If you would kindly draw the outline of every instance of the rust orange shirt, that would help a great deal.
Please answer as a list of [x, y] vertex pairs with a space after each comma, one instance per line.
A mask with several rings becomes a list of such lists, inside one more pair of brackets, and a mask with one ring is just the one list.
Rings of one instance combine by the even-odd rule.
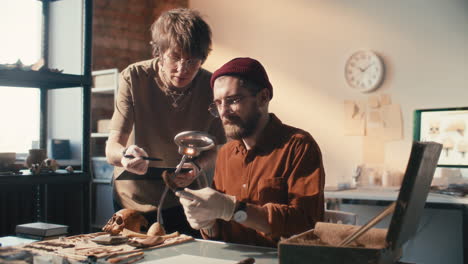
[[218, 154], [214, 179], [214, 188], [220, 192], [235, 196], [239, 200], [266, 207], [268, 212], [268, 219], [272, 232], [268, 235], [246, 227], [232, 220], [228, 222], [217, 220], [220, 229], [220, 237], [210, 239], [218, 239], [228, 242], [263, 246], [276, 247], [280, 237], [287, 237], [313, 228], [317, 221], [322, 221], [324, 212], [324, 187], [325, 177], [320, 149], [310, 134], [302, 130], [283, 124], [274, 114], [270, 114], [270, 120], [257, 144], [252, 149], [247, 150], [242, 141], [234, 140], [229, 142], [221, 148]]

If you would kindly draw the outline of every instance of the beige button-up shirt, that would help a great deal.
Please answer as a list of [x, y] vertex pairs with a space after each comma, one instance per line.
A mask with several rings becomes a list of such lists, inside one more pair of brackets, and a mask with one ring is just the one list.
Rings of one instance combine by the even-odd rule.
[[[179, 163], [181, 156], [178, 152], [178, 148], [174, 141], [175, 135], [182, 131], [193, 130], [207, 132], [216, 138], [218, 143], [225, 143], [225, 137], [221, 122], [210, 115], [208, 108], [213, 99], [213, 94], [209, 82], [211, 73], [201, 68], [188, 89], [188, 93], [178, 101], [179, 107], [173, 107], [173, 98], [165, 93], [164, 88], [159, 86], [157, 58], [132, 64], [120, 73], [119, 86], [114, 113], [111, 122], [110, 129], [131, 134], [127, 146], [134, 144], [144, 149], [150, 157], [161, 157], [164, 161], [151, 161], [149, 167], [174, 167]], [[114, 190], [117, 197], [123, 207], [137, 210], [143, 212], [156, 211], [164, 187], [164, 183], [159, 175], [146, 175], [153, 178], [148, 180], [117, 180], [121, 175], [127, 174], [125, 178], [132, 175], [121, 167], [114, 167]], [[170, 192], [164, 204], [165, 209], [178, 204], [178, 199]]]

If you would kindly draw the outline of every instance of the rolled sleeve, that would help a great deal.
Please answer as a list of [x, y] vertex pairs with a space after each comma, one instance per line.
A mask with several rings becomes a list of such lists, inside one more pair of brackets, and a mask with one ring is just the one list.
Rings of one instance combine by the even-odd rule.
[[128, 69], [120, 73], [119, 82], [119, 87], [115, 103], [115, 109], [111, 120], [110, 129], [128, 133], [132, 130], [132, 128], [134, 121], [134, 113], [132, 91], [132, 85], [130, 81], [130, 74]]

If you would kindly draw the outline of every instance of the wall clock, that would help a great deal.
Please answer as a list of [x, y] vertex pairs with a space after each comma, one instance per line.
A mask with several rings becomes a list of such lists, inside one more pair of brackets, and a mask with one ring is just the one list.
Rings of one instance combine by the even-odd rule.
[[359, 51], [354, 53], [350, 56], [346, 62], [345, 67], [345, 78], [348, 85], [358, 91], [363, 92], [369, 92], [374, 90], [378, 88], [381, 84], [384, 77], [384, 65], [383, 61], [375, 52], [367, 50]]

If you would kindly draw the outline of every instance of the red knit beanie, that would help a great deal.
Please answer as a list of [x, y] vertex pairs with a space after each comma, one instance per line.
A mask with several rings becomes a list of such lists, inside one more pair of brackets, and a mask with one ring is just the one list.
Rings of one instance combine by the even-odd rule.
[[254, 82], [264, 88], [267, 88], [270, 92], [270, 100], [273, 95], [273, 89], [266, 72], [264, 68], [261, 63], [254, 59], [245, 57], [247, 58], [236, 58], [228, 62], [221, 67], [212, 74], [210, 81], [211, 88], [213, 89], [215, 80], [219, 77], [225, 75], [230, 75], [239, 76]]

